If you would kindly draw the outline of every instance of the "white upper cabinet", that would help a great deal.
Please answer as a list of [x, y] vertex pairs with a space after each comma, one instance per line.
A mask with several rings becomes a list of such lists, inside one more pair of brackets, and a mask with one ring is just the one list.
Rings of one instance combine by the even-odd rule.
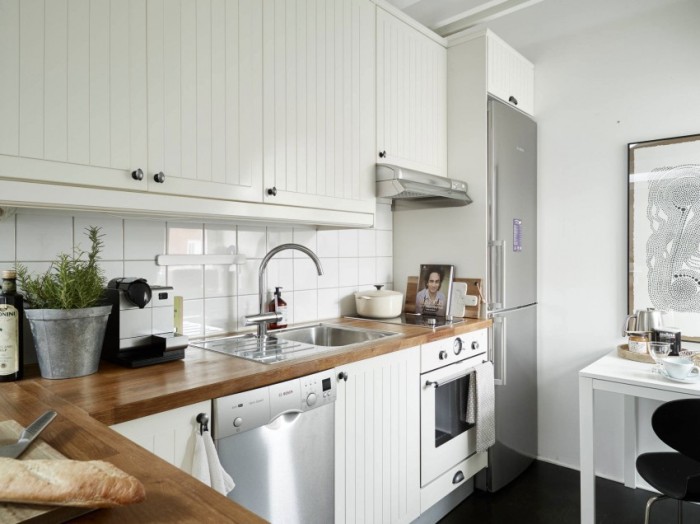
[[261, 201], [262, 197], [262, 3], [257, 0], [148, 0], [147, 25], [148, 131], [148, 190], [153, 192], [231, 200]]
[[374, 213], [375, 95], [375, 6], [368, 0], [264, 0], [263, 4], [264, 100], [264, 202], [269, 203], [367, 213]]
[[376, 162], [393, 164], [438, 175], [446, 175], [447, 140], [446, 135], [446, 49], [442, 38], [428, 34], [427, 30], [421, 31], [378, 6], [377, 13], [377, 150]]
[[487, 89], [490, 94], [516, 107], [529, 115], [534, 115], [534, 66], [526, 59], [493, 33], [487, 32], [485, 36], [487, 40]]
[[[220, 199], [260, 201], [262, 195], [262, 8], [258, 0], [51, 0], [1, 0], [0, 7], [0, 69], [0, 176], [9, 178]], [[153, 177], [162, 172], [159, 182]]]
[[72, 0], [1, 0], [0, 5], [0, 143], [0, 177], [126, 189], [133, 189], [135, 182], [131, 177], [132, 166], [144, 165], [146, 157], [146, 118], [145, 33], [146, 1]]

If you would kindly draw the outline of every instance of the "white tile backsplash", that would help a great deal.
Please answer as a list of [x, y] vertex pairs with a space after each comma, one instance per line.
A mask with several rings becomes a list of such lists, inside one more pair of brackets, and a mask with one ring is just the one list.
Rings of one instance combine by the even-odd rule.
[[241, 225], [238, 230], [239, 253], [245, 255], [249, 259], [262, 259], [267, 252], [266, 245], [266, 229], [262, 227], [247, 226], [243, 227]]
[[122, 261], [124, 258], [124, 244], [123, 240], [124, 228], [122, 219], [113, 217], [95, 215], [97, 216], [76, 216], [74, 220], [74, 234], [75, 244], [80, 246], [82, 250], [87, 251], [91, 246], [87, 233], [87, 229], [92, 226], [96, 226], [100, 228], [101, 239], [103, 243], [103, 248], [100, 255], [102, 260], [109, 261]]
[[296, 259], [293, 261], [294, 269], [294, 290], [316, 290], [318, 287], [318, 272], [315, 263], [310, 258], [306, 257], [302, 259]]
[[291, 322], [297, 323], [308, 322], [318, 319], [318, 313], [317, 292], [309, 290], [310, 291], [294, 291], [291, 304], [288, 300], [288, 306], [291, 310]]
[[338, 257], [358, 257], [358, 230], [341, 230], [338, 232], [339, 238], [339, 250]]
[[236, 331], [237, 327], [236, 302], [236, 298], [232, 296], [228, 297], [210, 298], [204, 300], [204, 317], [206, 320], [204, 328], [205, 336], [220, 335]]
[[[74, 241], [79, 240], [83, 248], [90, 247], [80, 238], [86, 226], [96, 225], [102, 228], [104, 247], [101, 264], [108, 279], [119, 277], [143, 277], [152, 285], [172, 285], [176, 293], [184, 297], [185, 332], [191, 337], [252, 330], [254, 326], [245, 327], [245, 315], [258, 312], [258, 271], [262, 259], [271, 248], [293, 241], [309, 248], [320, 257], [325, 274], [319, 278], [314, 262], [307, 256], [297, 251], [282, 251], [268, 263], [265, 302], [269, 300], [275, 286], [283, 287], [282, 295], [290, 307], [290, 322], [305, 322], [355, 314], [354, 291], [379, 283], [392, 287], [391, 213], [389, 204], [377, 204], [376, 229], [346, 229], [334, 230], [281, 224], [268, 227], [217, 223], [213, 224], [178, 222], [153, 219], [124, 219], [102, 214], [71, 214], [41, 210], [23, 210], [0, 222], [0, 261], [9, 268], [19, 262], [24, 263], [34, 273], [44, 271], [59, 252], [72, 252]], [[165, 254], [218, 254], [237, 253], [246, 255], [247, 263], [235, 266], [156, 266], [156, 255]]]
[[53, 261], [59, 253], [73, 254], [73, 218], [65, 215], [57, 215], [52, 217], [41, 214], [36, 216], [23, 211], [17, 213], [16, 220], [17, 227], [16, 231], [17, 237], [16, 256], [19, 261]]
[[327, 257], [339, 257], [339, 232], [336, 230], [320, 230], [317, 234], [317, 249], [316, 253], [320, 258]]
[[358, 283], [360, 286], [373, 285], [376, 283], [376, 259], [373, 257], [358, 258]]
[[157, 255], [166, 253], [166, 225], [165, 221], [148, 220], [140, 220], [126, 219], [124, 222], [124, 260], [147, 260], [154, 261]]
[[339, 258], [338, 276], [338, 287], [344, 287], [357, 286], [359, 281], [358, 278], [358, 258]]
[[203, 224], [185, 224], [169, 223], [167, 226], [167, 254], [181, 254], [200, 255], [204, 253], [204, 235]]
[[182, 266], [169, 266], [167, 269], [167, 281], [168, 285], [173, 287], [177, 295], [183, 296], [184, 300], [197, 299], [202, 299], [204, 296], [204, 265], [193, 266], [184, 265]]
[[204, 237], [205, 239], [205, 254], [239, 254], [236, 226], [223, 225], [217, 224], [205, 225]]
[[0, 221], [0, 261], [14, 262], [16, 255], [15, 250], [16, 246], [15, 233], [15, 216], [4, 217], [4, 215]]
[[371, 229], [364, 230], [358, 230], [358, 256], [363, 257], [374, 257], [376, 253], [376, 234], [375, 230]]

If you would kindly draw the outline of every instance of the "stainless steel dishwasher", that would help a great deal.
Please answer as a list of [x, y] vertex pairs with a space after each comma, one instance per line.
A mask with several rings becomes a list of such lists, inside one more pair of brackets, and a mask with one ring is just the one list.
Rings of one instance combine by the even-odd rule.
[[234, 479], [236, 485], [228, 497], [272, 523], [326, 523], [334, 521], [334, 403], [336, 399], [336, 387], [333, 369], [300, 378], [220, 398], [214, 399], [213, 435], [222, 466]]

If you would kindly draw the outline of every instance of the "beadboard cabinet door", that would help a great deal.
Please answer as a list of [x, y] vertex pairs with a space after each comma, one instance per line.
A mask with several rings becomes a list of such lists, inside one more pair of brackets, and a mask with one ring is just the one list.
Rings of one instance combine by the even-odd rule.
[[265, 0], [263, 4], [264, 100], [264, 199], [266, 203], [370, 213], [375, 212], [374, 183], [375, 114], [375, 6], [368, 0]]
[[146, 188], [130, 176], [134, 166], [146, 166], [147, 97], [146, 92], [146, 0], [0, 0], [0, 141], [0, 177], [54, 183], [125, 189]]
[[392, 164], [437, 175], [446, 175], [447, 149], [446, 125], [447, 111], [446, 60], [447, 54], [445, 46], [378, 6], [377, 11], [377, 148], [376, 162]]
[[336, 524], [360, 522], [391, 523], [410, 522], [420, 516], [420, 374], [420, 355], [419, 346], [339, 367], [337, 372], [346, 374], [346, 380], [340, 379], [336, 404], [336, 479]]
[[211, 401], [205, 401], [145, 417], [109, 426], [114, 430], [152, 453], [186, 472], [191, 474], [195, 434], [199, 427], [196, 417], [200, 413], [205, 413], [211, 421]]
[[530, 115], [534, 115], [534, 66], [526, 59], [493, 33], [487, 32], [485, 36], [487, 40], [487, 88], [489, 93], [514, 106]]
[[147, 18], [148, 138], [148, 190], [152, 192], [229, 200], [262, 201], [262, 165], [262, 3], [258, 0], [148, 0]]

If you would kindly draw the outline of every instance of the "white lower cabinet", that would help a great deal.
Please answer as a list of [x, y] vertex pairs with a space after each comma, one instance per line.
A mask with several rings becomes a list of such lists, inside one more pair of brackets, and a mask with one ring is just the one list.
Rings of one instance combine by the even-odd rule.
[[211, 401], [205, 401], [110, 426], [112, 429], [159, 457], [176, 466], [187, 473], [191, 473], [195, 432], [200, 428], [196, 418], [199, 413], [205, 413], [211, 421]]
[[338, 397], [336, 402], [335, 507], [335, 523], [374, 522], [393, 523], [410, 522], [420, 516], [420, 410], [419, 387], [420, 359], [419, 346], [338, 367], [339, 377]]

